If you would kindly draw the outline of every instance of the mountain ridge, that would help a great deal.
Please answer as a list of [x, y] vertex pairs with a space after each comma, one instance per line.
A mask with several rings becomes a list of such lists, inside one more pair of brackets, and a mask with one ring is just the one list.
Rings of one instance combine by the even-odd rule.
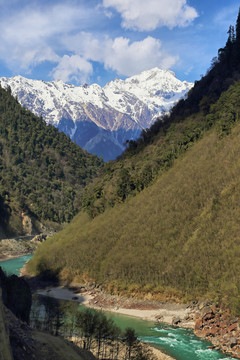
[[153, 124], [150, 129], [143, 131], [140, 138], [136, 141], [129, 142], [128, 148], [117, 161], [106, 164], [100, 178], [94, 180], [86, 190], [82, 210], [64, 230], [49, 239], [41, 246], [28, 264], [28, 270], [34, 274], [49, 271], [68, 283], [74, 282], [89, 281], [102, 285], [108, 292], [149, 295], [160, 293], [171, 299], [194, 300], [205, 297], [229, 309], [229, 314], [236, 316], [240, 315], [239, 278], [239, 241], [240, 187], [239, 183], [240, 165], [238, 159], [240, 139], [239, 114], [240, 82], [240, 11], [239, 11], [236, 35], [229, 38], [224, 48], [219, 50], [219, 54], [204, 77], [194, 85], [187, 98], [179, 101], [170, 112]]
[[85, 84], [78, 87], [58, 81], [47, 82], [40, 80], [33, 80], [18, 76], [10, 78], [2, 77], [0, 81], [3, 88], [10, 86], [13, 95], [17, 97], [20, 103], [37, 115], [42, 117], [47, 123], [55, 126], [65, 133], [76, 143], [91, 153], [95, 153], [106, 161], [116, 158], [125, 148], [126, 141], [138, 138], [142, 130], [151, 126], [155, 119], [167, 111], [190, 90], [194, 84], [178, 80], [172, 71], [155, 68], [123, 80], [117, 79], [108, 83], [102, 88], [96, 84], [89, 85]]
[[35, 116], [28, 110], [22, 107], [12, 95], [10, 89], [6, 90], [0, 87], [0, 238], [16, 235], [34, 234], [45, 228], [57, 228], [59, 224], [70, 220], [80, 208], [80, 195], [84, 187], [95, 177], [102, 167], [103, 163], [98, 157], [89, 154], [74, 143], [63, 133], [51, 125], [47, 125], [42, 119]]
[[[105, 211], [92, 219], [82, 210], [65, 229], [49, 239], [36, 251], [35, 255], [28, 265], [28, 270], [36, 274], [47, 270], [58, 276], [61, 280], [71, 282], [92, 281], [102, 285], [110, 293], [120, 293], [124, 291], [135, 294], [160, 293], [171, 299], [175, 297], [187, 301], [204, 297], [209, 297], [230, 307], [233, 314], [239, 314], [240, 308], [239, 290], [238, 259], [239, 249], [238, 245], [239, 223], [239, 178], [240, 168], [238, 160], [240, 131], [237, 120], [231, 124], [232, 132], [225, 128], [225, 110], [238, 112], [239, 108], [240, 81], [226, 91], [212, 108], [211, 114], [216, 120], [215, 126], [207, 130], [205, 136], [199, 139], [194, 145], [190, 143], [189, 150], [182, 154], [168, 171], [162, 171], [153, 183], [134, 197], [129, 197], [126, 202]], [[97, 200], [101, 202], [101, 194], [97, 194]]]

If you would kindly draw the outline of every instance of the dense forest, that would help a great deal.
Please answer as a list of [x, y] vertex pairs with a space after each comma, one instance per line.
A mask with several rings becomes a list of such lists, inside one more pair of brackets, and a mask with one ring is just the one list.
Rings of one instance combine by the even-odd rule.
[[35, 116], [29, 111], [22, 107], [12, 95], [10, 88], [6, 90], [0, 88], [0, 228], [7, 235], [23, 233], [22, 224], [22, 214], [28, 214], [37, 227], [40, 222], [44, 224], [69, 222], [80, 209], [82, 190], [96, 175], [104, 163], [95, 156], [88, 154], [75, 144], [65, 135], [52, 126], [45, 123], [42, 119]]
[[104, 175], [87, 189], [84, 199], [84, 208], [63, 231], [46, 241], [37, 251], [34, 257], [29, 263], [28, 270], [35, 274], [45, 271], [50, 271], [65, 281], [94, 281], [101, 284], [110, 292], [138, 294], [143, 295], [150, 292], [154, 298], [162, 298], [187, 300], [207, 296], [228, 306], [234, 314], [240, 315], [240, 296], [239, 242], [240, 190], [239, 186], [240, 166], [239, 160], [240, 142], [239, 114], [240, 110], [240, 12], [236, 28], [230, 27], [229, 36], [225, 47], [219, 50], [219, 54], [204, 77], [195, 84], [188, 97], [177, 104], [170, 114], [156, 122], [150, 129], [143, 132], [141, 138], [135, 142], [130, 142], [127, 150], [118, 161], [106, 165]]

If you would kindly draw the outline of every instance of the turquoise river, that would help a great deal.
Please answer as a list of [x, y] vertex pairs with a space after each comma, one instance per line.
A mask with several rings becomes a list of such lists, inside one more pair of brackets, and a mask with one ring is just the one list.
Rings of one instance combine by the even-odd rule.
[[[116, 322], [118, 326], [122, 328], [130, 327], [134, 328], [141, 340], [150, 344], [176, 359], [177, 360], [207, 360], [232, 359], [219, 352], [209, 348], [211, 344], [201, 340], [196, 337], [191, 330], [179, 328], [176, 328], [162, 324], [156, 324], [152, 322], [142, 320], [138, 318], [117, 314], [109, 313], [107, 314]], [[26, 255], [24, 256], [5, 261], [0, 261], [0, 266], [9, 274], [15, 274], [19, 275], [21, 267], [31, 258], [31, 255]]]

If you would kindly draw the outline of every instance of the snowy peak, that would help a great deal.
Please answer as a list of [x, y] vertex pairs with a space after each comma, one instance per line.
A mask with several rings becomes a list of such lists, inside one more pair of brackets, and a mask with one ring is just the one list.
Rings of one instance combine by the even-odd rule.
[[[149, 126], [155, 118], [163, 113], [163, 111], [167, 111], [181, 98], [190, 90], [193, 84], [185, 81], [183, 82], [177, 79], [175, 75], [172, 71], [157, 69], [159, 68], [153, 68], [153, 69], [145, 71], [138, 75], [129, 78], [125, 80], [120, 80], [118, 79], [107, 84], [104, 88], [105, 92], [111, 100], [111, 105], [119, 111], [123, 104], [121, 99], [124, 98], [124, 94], [130, 94], [146, 105], [152, 113], [152, 118], [148, 124]], [[128, 105], [123, 111], [127, 112]], [[132, 109], [132, 110], [134, 114], [134, 109]], [[120, 107], [120, 103], [122, 103]]]
[[15, 76], [11, 78], [1, 77], [0, 82], [3, 87], [10, 86], [13, 94], [18, 97], [19, 102], [37, 115], [43, 117], [46, 122], [52, 124], [69, 135], [72, 140], [89, 151], [97, 154], [107, 160], [113, 159], [123, 151], [126, 140], [133, 139], [139, 136], [143, 128], [149, 127], [159, 115], [167, 111], [190, 90], [193, 84], [178, 80], [172, 71], [153, 68], [125, 80], [117, 79], [108, 83], [102, 89], [98, 84], [76, 86], [59, 81], [44, 81], [27, 79], [21, 76]]

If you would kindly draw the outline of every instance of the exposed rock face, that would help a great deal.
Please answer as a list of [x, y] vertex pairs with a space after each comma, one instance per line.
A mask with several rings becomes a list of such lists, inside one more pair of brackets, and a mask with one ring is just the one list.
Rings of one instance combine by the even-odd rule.
[[209, 341], [213, 344], [214, 348], [218, 349], [226, 353], [229, 353], [233, 356], [240, 359], [240, 319], [231, 319], [229, 312], [220, 308], [216, 307], [216, 305], [208, 303], [203, 304], [200, 302], [197, 310], [196, 311], [195, 329], [194, 331], [196, 335]]
[[23, 213], [22, 214], [22, 222], [23, 230], [26, 236], [27, 235], [32, 235], [33, 229], [32, 221], [30, 217]]
[[124, 149], [126, 140], [136, 139], [143, 129], [150, 127], [157, 117], [168, 111], [180, 98], [184, 97], [194, 84], [178, 80], [173, 72], [155, 68], [124, 80], [117, 79], [109, 83], [103, 88], [95, 84], [76, 87], [70, 84], [65, 84], [61, 81], [46, 82], [38, 80], [32, 80], [17, 76], [10, 78], [0, 77], [2, 87], [10, 86], [13, 94], [17, 97], [20, 103], [37, 115], [42, 117], [48, 124], [52, 124], [68, 135], [75, 142], [90, 153], [95, 153], [106, 161], [116, 158]]

